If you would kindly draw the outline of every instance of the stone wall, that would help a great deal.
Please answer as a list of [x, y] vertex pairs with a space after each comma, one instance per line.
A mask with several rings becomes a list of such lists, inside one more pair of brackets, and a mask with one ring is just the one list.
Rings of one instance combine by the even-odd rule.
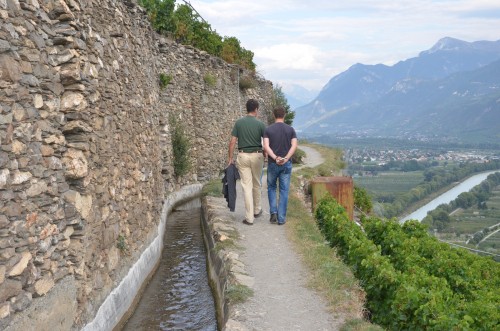
[[[153, 32], [143, 10], [131, 2], [107, 0], [0, 0], [0, 328], [16, 329], [26, 317], [49, 330], [79, 329], [94, 317], [98, 308], [154, 238], [165, 197], [187, 185], [217, 177], [225, 165], [230, 131], [233, 121], [245, 113], [244, 104], [251, 97], [261, 101], [262, 120], [266, 120], [272, 97], [272, 83], [257, 78], [257, 87], [245, 90], [239, 89], [238, 78], [247, 73], [203, 52], [177, 44]], [[179, 119], [191, 143], [190, 156], [191, 170], [180, 178], [174, 177], [169, 115]], [[159, 86], [160, 73], [173, 77], [166, 89]]]

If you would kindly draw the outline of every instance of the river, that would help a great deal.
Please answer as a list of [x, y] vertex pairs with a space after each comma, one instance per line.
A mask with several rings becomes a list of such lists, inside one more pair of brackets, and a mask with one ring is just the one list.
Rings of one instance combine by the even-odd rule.
[[456, 186], [449, 190], [415, 211], [400, 220], [400, 223], [404, 223], [406, 221], [410, 219], [414, 219], [420, 221], [422, 221], [429, 211], [433, 210], [442, 204], [446, 204], [452, 201], [458, 197], [461, 193], [470, 191], [473, 187], [479, 184], [486, 179], [489, 175], [493, 173], [498, 172], [498, 170], [494, 170], [481, 173], [474, 175], [468, 178]]

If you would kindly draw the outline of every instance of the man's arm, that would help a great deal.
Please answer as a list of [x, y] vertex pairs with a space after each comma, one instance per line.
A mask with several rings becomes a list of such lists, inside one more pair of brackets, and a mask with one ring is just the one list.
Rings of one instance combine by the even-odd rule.
[[296, 150], [298, 145], [298, 141], [297, 138], [292, 138], [291, 143], [291, 147], [287, 154], [286, 153], [285, 159], [288, 160], [292, 157]]
[[228, 156], [228, 166], [233, 163], [234, 163], [233, 156], [235, 145], [236, 145], [237, 137], [233, 136], [232, 136], [229, 143]]
[[276, 160], [277, 157], [272, 150], [269, 145], [269, 139], [268, 137], [264, 137], [263, 141], [264, 145], [264, 152], [270, 157], [274, 160]]

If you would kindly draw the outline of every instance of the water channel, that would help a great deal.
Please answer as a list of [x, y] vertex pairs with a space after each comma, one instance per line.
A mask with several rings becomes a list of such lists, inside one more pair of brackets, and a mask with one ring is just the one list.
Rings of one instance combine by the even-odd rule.
[[153, 330], [194, 330], [217, 331], [216, 309], [207, 274], [206, 254], [201, 227], [201, 206], [199, 198], [174, 209], [168, 217], [166, 224], [163, 248], [159, 266], [143, 293], [141, 298], [134, 312], [124, 326], [122, 331]]
[[415, 211], [400, 220], [400, 223], [403, 223], [408, 220], [411, 219], [422, 221], [425, 217], [429, 211], [436, 209], [439, 205], [448, 203], [452, 201], [458, 197], [461, 193], [470, 191], [473, 187], [479, 184], [486, 179], [489, 175], [493, 173], [498, 172], [498, 170], [494, 170], [474, 175], [468, 178], [456, 186], [449, 190]]

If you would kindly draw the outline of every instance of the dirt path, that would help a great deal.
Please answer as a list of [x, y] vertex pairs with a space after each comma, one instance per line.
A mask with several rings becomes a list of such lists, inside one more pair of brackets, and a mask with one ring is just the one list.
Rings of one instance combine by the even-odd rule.
[[[285, 230], [286, 224], [282, 226], [274, 225], [269, 222], [269, 208], [267, 194], [266, 175], [263, 179], [262, 198], [264, 214], [256, 219], [253, 226], [249, 226], [242, 223], [244, 216], [244, 205], [241, 187], [238, 181], [238, 192], [236, 208], [234, 215], [236, 227], [241, 236], [239, 243], [244, 249], [240, 256], [240, 260], [244, 263], [249, 275], [246, 285], [253, 289], [255, 295], [243, 303], [235, 306], [234, 320], [227, 325], [227, 330], [265, 330], [274, 331], [305, 330], [309, 331], [324, 330], [338, 330], [340, 321], [336, 320], [327, 310], [326, 302], [313, 290], [307, 287], [308, 270], [302, 265], [291, 244], [286, 237]], [[320, 154], [312, 148], [300, 147], [307, 153], [306, 164], [313, 166], [322, 162]]]
[[319, 152], [313, 148], [312, 147], [304, 146], [300, 146], [299, 148], [304, 151], [306, 155], [303, 161], [304, 161], [304, 165], [294, 168], [294, 170], [297, 170], [303, 167], [314, 167], [319, 165], [324, 162], [323, 158]]

